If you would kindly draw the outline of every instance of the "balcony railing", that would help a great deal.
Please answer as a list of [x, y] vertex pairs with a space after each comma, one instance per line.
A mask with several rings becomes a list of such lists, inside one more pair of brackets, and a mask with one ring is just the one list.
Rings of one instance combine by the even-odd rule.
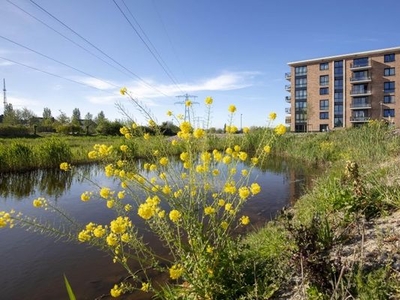
[[350, 81], [353, 82], [367, 82], [371, 81], [371, 76], [356, 76], [358, 77], [354, 77], [350, 78]]
[[291, 114], [291, 109], [292, 108], [288, 107], [286, 108], [285, 109], [285, 113], [287, 114]]
[[291, 117], [285, 117], [285, 122], [286, 124], [290, 124], [291, 122]]
[[285, 73], [285, 79], [289, 81], [291, 80], [291, 73], [289, 72], [287, 73]]
[[351, 63], [350, 65], [350, 69], [364, 69], [371, 68], [371, 64], [369, 59], [368, 61], [364, 62], [356, 63]]
[[351, 122], [367, 122], [372, 118], [368, 116], [362, 116], [364, 117], [358, 116], [351, 116], [350, 119]]
[[350, 106], [351, 109], [370, 109], [371, 107], [371, 103], [365, 102], [361, 103], [351, 103]]
[[291, 91], [291, 85], [285, 85], [285, 90], [289, 92]]
[[287, 96], [286, 95], [285, 100], [287, 103], [291, 103], [291, 96]]
[[350, 95], [371, 95], [371, 90], [360, 90], [356, 89], [358, 90], [352, 90], [350, 91]]

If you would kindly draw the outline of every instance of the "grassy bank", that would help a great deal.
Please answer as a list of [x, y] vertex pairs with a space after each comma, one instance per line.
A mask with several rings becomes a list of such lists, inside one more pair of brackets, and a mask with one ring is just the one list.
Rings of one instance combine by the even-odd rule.
[[309, 163], [323, 163], [326, 169], [324, 175], [317, 180], [314, 185], [294, 206], [264, 228], [246, 238], [247, 249], [245, 255], [259, 279], [259, 285], [254, 292], [258, 299], [399, 299], [400, 295], [399, 259], [400, 255], [397, 244], [400, 238], [400, 231], [393, 216], [400, 208], [400, 170], [399, 166], [400, 138], [398, 134], [381, 123], [372, 123], [364, 127], [318, 134], [287, 135], [276, 141], [274, 149], [276, 154], [299, 159]]

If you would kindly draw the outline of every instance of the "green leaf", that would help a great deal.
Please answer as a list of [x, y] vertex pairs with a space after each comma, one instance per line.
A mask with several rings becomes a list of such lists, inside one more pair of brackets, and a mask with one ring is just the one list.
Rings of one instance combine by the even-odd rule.
[[76, 298], [68, 281], [66, 276], [65, 275], [64, 273], [64, 278], [65, 284], [68, 294], [70, 300], [76, 300]]

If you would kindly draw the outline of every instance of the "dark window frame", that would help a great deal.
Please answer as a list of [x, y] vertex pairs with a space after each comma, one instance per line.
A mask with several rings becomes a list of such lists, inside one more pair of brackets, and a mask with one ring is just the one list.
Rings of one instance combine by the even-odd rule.
[[329, 70], [329, 63], [327, 62], [323, 63], [320, 63], [320, 68], [321, 72], [323, 70]]
[[323, 111], [329, 110], [329, 100], [327, 99], [323, 99], [321, 100], [320, 101], [320, 110]]
[[395, 109], [383, 109], [383, 117], [387, 118], [389, 117], [394, 118], [395, 116]]
[[384, 57], [384, 61], [385, 63], [390, 62], [394, 62], [395, 60], [395, 53], [391, 53], [389, 54], [385, 54]]
[[322, 87], [324, 88], [320, 88], [319, 94], [321, 95], [325, 95], [329, 94], [329, 88], [327, 87]]
[[322, 120], [330, 119], [329, 118], [329, 112], [320, 112], [319, 118]]
[[384, 71], [384, 76], [394, 76], [395, 74], [395, 67], [391, 67], [389, 68], [385, 68]]

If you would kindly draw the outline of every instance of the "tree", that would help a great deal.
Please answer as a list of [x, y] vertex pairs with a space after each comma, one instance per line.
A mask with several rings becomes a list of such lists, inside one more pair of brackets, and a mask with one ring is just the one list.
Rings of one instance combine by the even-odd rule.
[[49, 108], [45, 107], [42, 114], [43, 119], [42, 122], [42, 126], [51, 126], [54, 121], [52, 116], [51, 111]]
[[60, 109], [60, 114], [57, 118], [57, 121], [61, 124], [67, 124], [71, 121], [70, 120], [66, 114], [62, 111]]
[[6, 104], [4, 108], [4, 114], [3, 123], [5, 124], [12, 125], [16, 125], [18, 122], [15, 110], [14, 111], [13, 107], [11, 103], [7, 104]]
[[81, 123], [80, 125], [81, 114], [79, 108], [75, 108], [72, 113], [71, 121], [72, 125], [79, 125], [80, 127]]

